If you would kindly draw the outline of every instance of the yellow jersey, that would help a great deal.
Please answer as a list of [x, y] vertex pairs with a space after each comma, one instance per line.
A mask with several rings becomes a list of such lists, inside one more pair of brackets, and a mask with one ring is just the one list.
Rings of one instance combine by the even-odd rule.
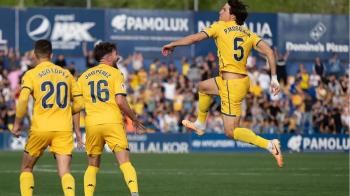
[[69, 71], [48, 61], [46, 61], [39, 64], [34, 68], [26, 72], [22, 79], [21, 87], [29, 89], [34, 99], [34, 105], [31, 128], [31, 131], [72, 131], [72, 111], [71, 104], [73, 96], [81, 96], [78, 86], [74, 78]]
[[79, 86], [82, 91], [85, 107], [86, 116], [85, 119], [85, 126], [91, 126], [100, 124], [123, 123], [124, 121], [123, 116], [116, 102], [115, 97], [117, 95], [126, 95], [126, 88], [124, 82], [124, 78], [120, 70], [111, 66], [104, 64], [100, 64], [96, 66], [87, 70], [79, 77], [78, 82]]
[[218, 50], [219, 68], [220, 72], [229, 72], [243, 74], [247, 75], [246, 65], [247, 59], [250, 52], [253, 47], [255, 48], [261, 39], [261, 38], [247, 28], [239, 25], [234, 21], [227, 22], [219, 21], [202, 31], [207, 34], [207, 36], [214, 39]]

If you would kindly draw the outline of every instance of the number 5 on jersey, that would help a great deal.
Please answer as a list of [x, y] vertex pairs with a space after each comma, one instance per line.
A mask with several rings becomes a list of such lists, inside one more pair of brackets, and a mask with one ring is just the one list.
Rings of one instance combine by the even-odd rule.
[[[90, 93], [92, 100], [93, 103], [97, 103], [96, 102], [98, 98], [99, 101], [104, 102], [108, 101], [109, 100], [109, 96], [108, 83], [106, 80], [100, 80], [96, 82], [94, 81], [89, 81], [88, 85], [90, 86]], [[96, 91], [95, 89], [96, 86]], [[97, 99], [96, 98], [97, 96]]]
[[243, 59], [244, 55], [244, 48], [239, 44], [242, 42], [244, 42], [243, 38], [238, 37], [234, 39], [234, 49], [236, 53], [234, 55], [234, 59], [237, 61], [241, 61]]

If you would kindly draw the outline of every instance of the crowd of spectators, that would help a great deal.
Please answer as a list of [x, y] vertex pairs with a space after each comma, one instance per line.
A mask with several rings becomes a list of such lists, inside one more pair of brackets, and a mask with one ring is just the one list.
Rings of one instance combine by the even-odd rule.
[[[308, 72], [304, 65], [300, 64], [296, 75], [287, 75], [286, 68], [288, 64], [288, 53], [281, 54], [275, 49], [278, 76], [281, 86], [281, 93], [277, 96], [272, 96], [269, 91], [270, 73], [264, 62], [259, 57], [249, 56], [247, 63], [247, 67], [251, 81], [250, 92], [242, 104], [242, 125], [252, 129], [257, 133], [301, 133], [305, 134], [320, 133], [349, 133], [350, 112], [349, 107], [349, 64], [342, 64], [336, 53], [328, 60], [315, 59], [312, 72]], [[137, 52], [132, 55], [119, 61], [118, 68], [123, 72], [128, 88], [128, 100], [133, 109], [142, 120], [148, 132], [168, 132], [175, 133], [187, 131], [181, 124], [182, 119], [195, 120], [198, 100], [197, 91], [197, 85], [199, 81], [218, 76], [218, 66], [216, 56], [212, 52], [205, 57], [200, 56], [190, 60], [183, 58], [178, 66], [173, 63], [165, 63], [158, 59], [154, 59], [150, 64], [146, 66], [142, 53]], [[0, 51], [0, 131], [10, 129], [14, 121], [16, 102], [20, 89], [20, 79], [24, 72], [34, 66], [35, 62], [30, 51], [21, 56], [17, 51], [10, 49], [6, 51]], [[214, 97], [207, 121], [207, 132], [223, 133], [223, 122], [221, 118], [219, 97]], [[74, 63], [67, 63], [63, 55], [57, 55], [52, 62], [70, 70], [75, 77], [79, 76]], [[94, 66], [93, 54], [83, 46], [83, 54], [86, 60], [86, 68]], [[126, 119], [126, 125], [127, 131], [134, 131], [130, 121]], [[24, 124], [29, 127], [31, 113], [29, 112]], [[32, 111], [30, 105], [28, 111]]]

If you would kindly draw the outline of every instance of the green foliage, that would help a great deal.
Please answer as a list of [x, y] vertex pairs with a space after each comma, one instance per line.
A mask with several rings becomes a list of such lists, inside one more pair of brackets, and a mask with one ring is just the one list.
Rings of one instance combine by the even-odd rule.
[[[249, 12], [265, 12], [274, 13], [278, 12], [297, 13], [312, 13], [335, 14], [349, 14], [349, 0], [307, 0], [309, 1], [301, 0], [241, 0], [249, 6]], [[92, 7], [99, 8], [119, 8], [142, 9], [154, 9], [177, 10], [194, 10], [194, 0], [91, 0]], [[25, 7], [59, 7], [63, 6], [70, 7], [86, 7], [86, 0], [0, 0], [0, 6], [8, 6], [10, 7], [19, 6], [22, 1]], [[222, 6], [227, 0], [219, 0], [215, 1], [211, 0], [198, 0], [199, 4], [199, 10], [206, 10], [219, 11]]]

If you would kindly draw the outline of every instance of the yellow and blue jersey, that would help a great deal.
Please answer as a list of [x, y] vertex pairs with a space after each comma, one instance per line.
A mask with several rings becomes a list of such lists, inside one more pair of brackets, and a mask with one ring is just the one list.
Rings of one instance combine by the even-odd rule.
[[82, 74], [78, 79], [78, 83], [82, 92], [85, 106], [86, 115], [85, 122], [86, 126], [90, 126], [102, 124], [106, 124], [123, 123], [124, 119], [122, 114], [116, 102], [115, 97], [117, 95], [126, 95], [126, 88], [124, 82], [124, 78], [122, 74], [119, 69], [113, 67], [105, 64], [101, 64], [89, 69]]
[[246, 65], [247, 59], [252, 48], [255, 48], [261, 39], [261, 38], [247, 28], [243, 26], [238, 25], [235, 21], [226, 22], [222, 21], [219, 21], [202, 31], [207, 34], [207, 36], [214, 39], [218, 50], [219, 68], [220, 72], [229, 72], [243, 74], [247, 74]]
[[22, 89], [29, 89], [34, 99], [34, 106], [32, 120], [31, 131], [72, 131], [72, 114], [71, 101], [74, 96], [81, 96], [78, 86], [74, 78], [69, 71], [58, 66], [48, 61], [46, 61], [39, 64], [34, 68], [26, 72], [22, 79], [22, 83], [21, 85]]

